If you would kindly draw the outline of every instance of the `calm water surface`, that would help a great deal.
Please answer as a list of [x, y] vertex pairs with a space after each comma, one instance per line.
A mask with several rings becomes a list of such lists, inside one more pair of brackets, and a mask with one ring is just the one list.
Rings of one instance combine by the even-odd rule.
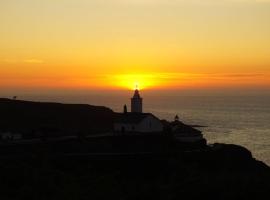
[[[146, 93], [143, 93], [144, 101], [144, 111], [153, 113], [163, 119], [172, 120], [177, 113], [181, 120], [189, 124], [196, 124], [209, 126], [205, 128], [202, 128], [204, 136], [208, 141], [208, 143], [213, 143], [217, 142], [224, 143], [231, 143], [241, 145], [252, 151], [254, 157], [259, 160], [262, 160], [270, 166], [270, 96], [182, 96], [176, 93], [166, 95], [150, 94]], [[129, 106], [130, 93], [122, 94], [107, 94], [95, 94], [56, 96], [24, 96], [21, 98], [25, 99], [43, 101], [53, 101], [69, 103], [84, 103], [96, 105], [103, 105], [111, 108], [115, 111], [122, 111], [122, 107], [125, 103]]]

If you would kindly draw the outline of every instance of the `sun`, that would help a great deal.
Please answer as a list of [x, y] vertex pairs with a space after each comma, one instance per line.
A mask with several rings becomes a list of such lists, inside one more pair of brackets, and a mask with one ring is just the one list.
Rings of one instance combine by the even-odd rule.
[[157, 83], [153, 75], [149, 74], [120, 74], [114, 76], [114, 81], [115, 79], [114, 85], [118, 87], [130, 89], [131, 90], [138, 89], [142, 90], [143, 89], [155, 87], [157, 84]]

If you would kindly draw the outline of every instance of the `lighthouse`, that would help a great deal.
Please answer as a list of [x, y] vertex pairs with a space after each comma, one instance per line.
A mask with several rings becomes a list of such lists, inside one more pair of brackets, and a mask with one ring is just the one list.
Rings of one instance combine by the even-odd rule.
[[131, 99], [131, 112], [127, 112], [127, 107], [128, 106], [124, 105], [124, 112], [118, 114], [114, 122], [114, 130], [117, 135], [117, 133], [124, 134], [135, 134], [133, 135], [144, 133], [157, 133], [159, 134], [163, 132], [163, 124], [157, 117], [150, 113], [143, 113], [142, 104], [143, 100], [140, 96], [138, 88], [137, 87], [132, 98]]
[[131, 99], [131, 112], [134, 113], [142, 113], [142, 104], [143, 100], [140, 96], [139, 91], [140, 90], [136, 89], [132, 98]]

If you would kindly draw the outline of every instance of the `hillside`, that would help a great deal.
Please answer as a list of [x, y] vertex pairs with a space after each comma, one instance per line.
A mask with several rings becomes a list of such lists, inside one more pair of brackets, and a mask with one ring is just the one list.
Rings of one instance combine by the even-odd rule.
[[[173, 148], [173, 142], [165, 138], [150, 137], [146, 138], [116, 136], [117, 137], [92, 138], [84, 141], [74, 140], [54, 142], [42, 142], [38, 144], [30, 144], [6, 145], [0, 146], [0, 186], [2, 190], [0, 194], [1, 199], [15, 200], [28, 199], [63, 199], [67, 200], [106, 199], [134, 200], [141, 199], [167, 200], [188, 199], [211, 199], [215, 200], [240, 199], [268, 199], [269, 191], [270, 168], [261, 162], [255, 160], [247, 149], [234, 145], [215, 144], [200, 151], [179, 151]], [[135, 141], [133, 148], [136, 143], [138, 148], [149, 153], [129, 153], [131, 141]], [[127, 150], [122, 153], [111, 153], [123, 150]], [[102, 149], [103, 153], [95, 152]]]
[[51, 134], [61, 134], [66, 135], [80, 132], [89, 134], [90, 133], [98, 133], [111, 130], [113, 126], [113, 121], [115, 114], [111, 109], [105, 107], [97, 106], [73, 104], [49, 103], [34, 102], [5, 99], [0, 99], [0, 131], [15, 131], [22, 132], [25, 134], [31, 134], [39, 132], [47, 132]]

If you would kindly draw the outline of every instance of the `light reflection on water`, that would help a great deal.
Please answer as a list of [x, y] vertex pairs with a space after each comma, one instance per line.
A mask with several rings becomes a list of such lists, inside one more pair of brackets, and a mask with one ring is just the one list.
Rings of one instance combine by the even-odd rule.
[[177, 113], [184, 122], [191, 124], [199, 124], [209, 126], [205, 128], [201, 128], [205, 137], [208, 141], [208, 143], [213, 143], [217, 142], [224, 143], [231, 143], [241, 145], [246, 147], [252, 151], [254, 157], [265, 162], [270, 165], [270, 97], [202, 97], [204, 98], [196, 97], [178, 97], [177, 99], [178, 105], [167, 103], [176, 107], [170, 109], [152, 108], [152, 112], [156, 112], [159, 116], [172, 119], [172, 114]]

